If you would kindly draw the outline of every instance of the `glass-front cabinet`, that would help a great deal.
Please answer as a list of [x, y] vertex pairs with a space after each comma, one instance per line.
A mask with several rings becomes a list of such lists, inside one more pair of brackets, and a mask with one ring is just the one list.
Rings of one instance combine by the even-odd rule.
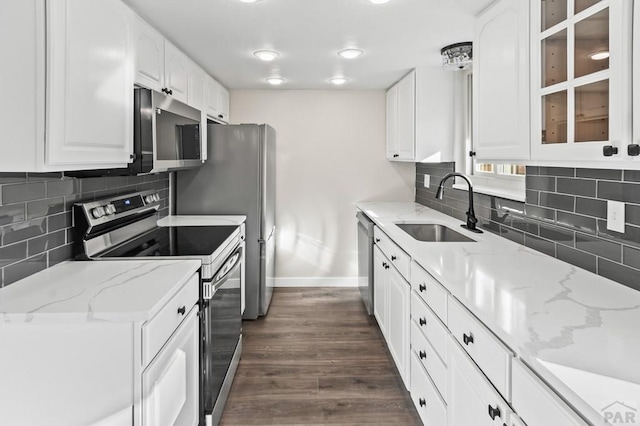
[[632, 10], [632, 2], [628, 0], [536, 0], [531, 2], [532, 30], [531, 44], [532, 60], [531, 78], [532, 124], [531, 153], [533, 159], [569, 161], [611, 161], [627, 159], [627, 145], [631, 143], [631, 130]]

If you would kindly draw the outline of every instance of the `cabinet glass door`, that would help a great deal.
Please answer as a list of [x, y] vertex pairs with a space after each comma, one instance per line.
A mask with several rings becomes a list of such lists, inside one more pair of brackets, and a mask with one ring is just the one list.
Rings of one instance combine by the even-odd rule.
[[603, 160], [603, 148], [607, 146], [622, 147], [627, 143], [629, 125], [624, 112], [629, 103], [630, 47], [630, 11], [628, 2], [608, 0], [537, 0], [532, 7], [532, 15], [534, 32], [532, 42], [533, 59], [539, 64], [531, 71], [538, 74], [532, 81], [533, 122], [532, 127], [532, 153], [534, 158], [560, 160]]

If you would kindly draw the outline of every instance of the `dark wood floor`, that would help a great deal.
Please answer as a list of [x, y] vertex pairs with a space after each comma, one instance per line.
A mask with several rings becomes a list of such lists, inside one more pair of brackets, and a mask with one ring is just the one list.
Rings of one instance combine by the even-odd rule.
[[221, 425], [421, 425], [419, 419], [374, 320], [367, 316], [357, 289], [331, 288], [297, 289], [276, 289], [267, 318], [243, 323], [244, 346], [243, 354], [225, 410]]

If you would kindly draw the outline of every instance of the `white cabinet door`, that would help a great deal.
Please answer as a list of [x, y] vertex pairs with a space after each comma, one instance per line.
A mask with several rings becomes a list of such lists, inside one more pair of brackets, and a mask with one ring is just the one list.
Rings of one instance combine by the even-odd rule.
[[448, 406], [448, 426], [503, 426], [508, 420], [512, 413], [505, 402], [474, 363], [459, 346], [455, 340], [450, 339], [450, 347], [448, 351], [448, 371], [449, 377], [447, 402]]
[[205, 97], [206, 109], [207, 115], [211, 118], [219, 119], [218, 115], [219, 103], [218, 98], [219, 92], [219, 84], [212, 77], [207, 75], [206, 80], [206, 92]]
[[416, 73], [413, 71], [402, 79], [398, 85], [398, 107], [397, 139], [396, 152], [398, 160], [415, 160], [415, 105]]
[[143, 426], [191, 426], [198, 423], [199, 391], [199, 376], [198, 353], [199, 347], [198, 316], [197, 307], [194, 307], [175, 333], [144, 372], [142, 376], [142, 404]]
[[0, 172], [14, 172], [39, 171], [44, 163], [45, 71], [45, 6], [41, 0], [5, 0], [0, 3], [0, 56], [4, 58], [0, 71], [1, 80], [6, 82], [3, 91], [5, 101], [0, 104], [0, 126], [3, 130], [3, 136], [0, 142]]
[[123, 166], [131, 160], [133, 145], [133, 99], [132, 92], [134, 76], [133, 25], [133, 14], [120, 0], [49, 0], [47, 4], [47, 136], [46, 157], [49, 165], [69, 165], [69, 169], [116, 166]]
[[196, 64], [192, 61], [188, 61], [188, 105], [202, 111], [204, 109], [205, 99], [205, 93], [206, 73]]
[[[640, 54], [633, 54], [633, 127], [633, 139], [632, 144], [640, 145]], [[633, 45], [637, 53], [640, 46], [640, 6], [636, 5], [634, 8], [634, 18], [633, 29], [634, 33], [633, 38]], [[634, 162], [640, 162], [640, 156], [634, 156], [630, 157]]]
[[397, 150], [398, 124], [398, 83], [386, 91], [386, 156], [388, 160], [393, 160]]
[[386, 322], [388, 346], [407, 389], [409, 388], [409, 361], [410, 349], [409, 338], [410, 316], [410, 286], [395, 268], [391, 267], [388, 271], [387, 292], [388, 314]]
[[563, 161], [569, 165], [584, 161], [598, 161], [600, 167], [628, 161], [634, 158], [627, 155], [627, 147], [632, 141], [632, 94], [630, 89], [632, 82], [632, 16], [633, 2], [601, 0], [597, 1], [569, 3], [569, 8], [556, 9], [562, 2], [551, 3], [543, 0], [531, 1], [531, 114], [532, 118], [531, 151], [532, 159]]
[[164, 45], [165, 41], [164, 37], [148, 24], [143, 19], [136, 15], [134, 22], [135, 50], [136, 59], [135, 62], [136, 71], [135, 78], [135, 83], [153, 90], [160, 91], [164, 86], [165, 75], [164, 74], [165, 60]]
[[188, 67], [189, 59], [177, 48], [167, 41], [165, 41], [165, 86], [171, 96], [180, 101], [186, 103], [188, 102]]
[[530, 119], [529, 114], [529, 11], [528, 2], [520, 0], [500, 0], [478, 18], [476, 25], [473, 48], [474, 63], [473, 82], [473, 120], [474, 148], [478, 159], [506, 159], [513, 160], [529, 158]]
[[230, 97], [228, 90], [223, 87], [219, 84], [218, 103], [218, 118], [225, 122], [229, 122]]
[[386, 258], [380, 249], [375, 245], [374, 250], [374, 315], [383, 334], [386, 339], [387, 333], [386, 325], [387, 321], [386, 317], [387, 313], [387, 296], [388, 270], [390, 267]]

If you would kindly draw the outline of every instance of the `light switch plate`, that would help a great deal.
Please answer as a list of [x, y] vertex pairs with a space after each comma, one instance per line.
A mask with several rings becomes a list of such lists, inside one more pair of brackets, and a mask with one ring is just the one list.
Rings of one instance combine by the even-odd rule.
[[429, 188], [430, 186], [430, 175], [428, 174], [424, 174], [424, 186], [425, 188]]
[[610, 230], [621, 233], [625, 233], [625, 203], [616, 201], [607, 201], [607, 229]]

